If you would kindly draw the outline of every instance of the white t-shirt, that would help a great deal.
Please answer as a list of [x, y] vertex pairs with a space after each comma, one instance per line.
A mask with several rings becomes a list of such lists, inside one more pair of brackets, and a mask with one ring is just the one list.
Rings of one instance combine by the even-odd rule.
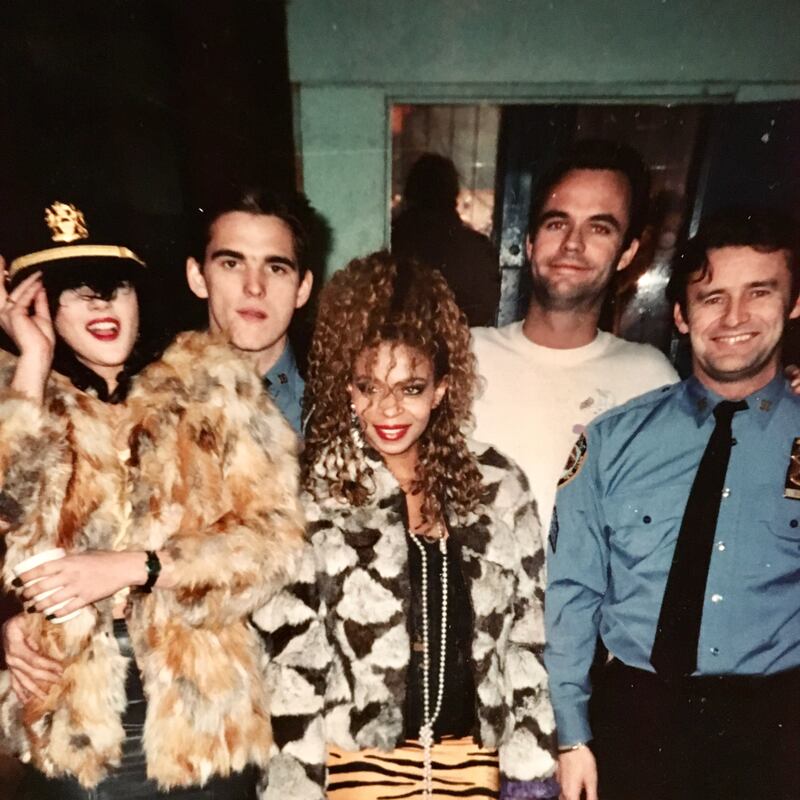
[[548, 534], [557, 484], [576, 438], [594, 417], [642, 393], [678, 381], [678, 375], [665, 356], [653, 346], [626, 341], [606, 332], [599, 331], [594, 341], [585, 346], [569, 349], [554, 349], [535, 344], [524, 335], [521, 321], [501, 328], [476, 328], [472, 330], [474, 352], [477, 358], [479, 372], [485, 383], [473, 408], [476, 423], [474, 439], [492, 444], [519, 464], [528, 477], [532, 494], [537, 503], [544, 537]]

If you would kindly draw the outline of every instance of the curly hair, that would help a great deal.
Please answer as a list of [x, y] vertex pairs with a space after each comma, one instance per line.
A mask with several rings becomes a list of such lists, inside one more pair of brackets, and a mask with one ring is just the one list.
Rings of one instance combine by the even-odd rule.
[[476, 361], [471, 352], [468, 324], [442, 274], [383, 251], [353, 261], [336, 273], [321, 293], [319, 312], [310, 351], [304, 410], [308, 419], [303, 456], [303, 479], [305, 488], [315, 496], [325, 493], [358, 507], [367, 503], [373, 491], [372, 470], [354, 440], [351, 430], [350, 394], [348, 390], [359, 355], [374, 353], [383, 342], [410, 347], [431, 359], [436, 382], [446, 377], [449, 386], [442, 402], [432, 411], [430, 422], [420, 438], [416, 478], [411, 487], [413, 493], [422, 492], [422, 517], [435, 521], [445, 507], [461, 516], [476, 508], [483, 500], [484, 491], [478, 466], [461, 430], [471, 418], [471, 407], [477, 384]]

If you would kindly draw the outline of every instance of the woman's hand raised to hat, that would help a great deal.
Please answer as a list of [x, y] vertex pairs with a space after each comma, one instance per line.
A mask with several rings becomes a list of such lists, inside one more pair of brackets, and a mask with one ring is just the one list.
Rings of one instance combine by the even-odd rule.
[[20, 352], [12, 387], [40, 404], [43, 400], [44, 388], [51, 367], [55, 343], [55, 334], [40, 273], [35, 273], [25, 278], [11, 292], [7, 291], [5, 281], [5, 260], [0, 256], [0, 325], [16, 345]]

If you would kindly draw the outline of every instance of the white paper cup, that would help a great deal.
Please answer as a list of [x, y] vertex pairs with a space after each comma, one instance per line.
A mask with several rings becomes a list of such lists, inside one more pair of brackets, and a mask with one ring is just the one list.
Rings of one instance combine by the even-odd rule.
[[[62, 558], [67, 554], [63, 548], [54, 548], [36, 554], [16, 565], [12, 570], [17, 577], [45, 563]], [[80, 615], [81, 608], [61, 617], [49, 621], [55, 624], [61, 624]], [[33, 598], [33, 602], [39, 602], [57, 592], [62, 587], [57, 587], [40, 593]], [[45, 615], [53, 614], [68, 604], [69, 600], [63, 600], [44, 610]], [[37, 578], [25, 583], [25, 587], [33, 586], [43, 578]]]

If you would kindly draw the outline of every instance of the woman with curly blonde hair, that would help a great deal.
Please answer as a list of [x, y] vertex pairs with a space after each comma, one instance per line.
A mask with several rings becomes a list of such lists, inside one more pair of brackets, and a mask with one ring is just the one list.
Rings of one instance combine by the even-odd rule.
[[477, 382], [468, 326], [442, 276], [383, 252], [350, 262], [324, 289], [309, 361], [306, 407], [309, 416], [304, 456], [305, 502], [317, 568], [320, 610], [332, 656], [324, 699], [328, 761], [328, 797], [334, 800], [370, 800], [377, 797], [490, 796], [545, 798], [555, 796], [553, 722], [542, 659], [543, 555], [536, 516], [521, 470], [492, 448], [469, 442], [464, 435]]

